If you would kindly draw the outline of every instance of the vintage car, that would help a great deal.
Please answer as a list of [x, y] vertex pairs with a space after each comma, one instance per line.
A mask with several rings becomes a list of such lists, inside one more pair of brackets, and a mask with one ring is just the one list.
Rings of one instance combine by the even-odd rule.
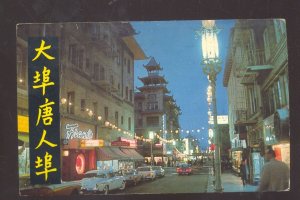
[[81, 194], [92, 193], [103, 193], [108, 195], [109, 191], [118, 189], [120, 190], [124, 190], [126, 186], [126, 181], [124, 177], [122, 176], [116, 176], [114, 172], [109, 172], [96, 170], [92, 170], [87, 172], [86, 172], [84, 177], [81, 181]]
[[69, 182], [63, 182], [60, 184], [40, 185], [36, 185], [32, 186], [30, 185], [23, 188], [20, 188], [20, 195], [31, 196], [64, 196], [77, 195], [80, 193], [81, 185], [80, 181], [73, 181]]
[[165, 174], [165, 170], [160, 166], [152, 166], [152, 167], [156, 174], [156, 177], [163, 177]]
[[130, 185], [131, 184], [136, 185], [140, 182], [141, 182], [143, 177], [142, 176], [141, 174], [138, 174], [137, 170], [133, 169], [128, 169], [130, 170], [120, 170], [118, 173], [119, 177], [120, 175], [124, 177], [126, 181], [126, 185]]
[[156, 178], [156, 174], [153, 168], [151, 167], [153, 166], [141, 166], [143, 167], [138, 167], [137, 170], [138, 174], [141, 174], [143, 178], [143, 180], [149, 179], [151, 180], [155, 180]]
[[186, 163], [181, 163], [183, 164], [178, 165], [176, 169], [176, 171], [178, 174], [179, 175], [187, 174], [188, 175], [192, 174], [192, 170], [191, 165]]

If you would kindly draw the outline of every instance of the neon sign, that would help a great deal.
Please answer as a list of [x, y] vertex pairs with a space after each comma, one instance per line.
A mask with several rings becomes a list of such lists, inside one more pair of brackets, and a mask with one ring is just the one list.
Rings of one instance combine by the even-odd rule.
[[65, 139], [92, 139], [93, 137], [93, 133], [91, 129], [86, 130], [88, 131], [83, 131], [79, 130], [79, 125], [77, 124], [66, 124], [66, 135]]

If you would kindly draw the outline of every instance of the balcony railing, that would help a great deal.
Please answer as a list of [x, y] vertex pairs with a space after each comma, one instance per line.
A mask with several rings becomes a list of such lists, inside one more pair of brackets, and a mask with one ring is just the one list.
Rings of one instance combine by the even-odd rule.
[[265, 55], [265, 51], [260, 49], [256, 49], [255, 51], [251, 51], [251, 50], [245, 55], [244, 56], [244, 65], [245, 67], [252, 66], [265, 65], [266, 63]]

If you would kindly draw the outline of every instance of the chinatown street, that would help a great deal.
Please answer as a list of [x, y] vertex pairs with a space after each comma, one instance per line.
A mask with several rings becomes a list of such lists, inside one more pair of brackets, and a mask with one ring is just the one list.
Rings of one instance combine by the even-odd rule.
[[200, 169], [194, 168], [193, 170], [193, 174], [189, 175], [178, 175], [174, 166], [169, 168], [165, 168], [165, 176], [161, 178], [157, 178], [156, 180], [152, 181], [146, 181], [136, 186], [132, 187], [128, 187], [120, 194], [136, 194], [149, 193], [153, 194], [166, 193], [205, 193], [207, 189], [208, 179], [208, 168], [204, 167]]

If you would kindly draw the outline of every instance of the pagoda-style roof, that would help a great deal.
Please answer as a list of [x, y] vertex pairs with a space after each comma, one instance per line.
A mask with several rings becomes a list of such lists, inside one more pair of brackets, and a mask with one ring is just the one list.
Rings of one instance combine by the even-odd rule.
[[165, 76], [156, 75], [158, 74], [152, 74], [154, 75], [150, 75], [145, 77], [139, 77], [139, 80], [143, 82], [144, 85], [159, 84], [167, 84], [167, 82], [164, 77]]
[[145, 99], [145, 94], [144, 94], [141, 92], [137, 92], [134, 94], [134, 98], [137, 99]]
[[154, 58], [155, 57], [151, 57], [151, 58], [147, 65], [144, 65], [144, 66], [147, 70], [147, 71], [162, 70], [162, 67], [161, 69], [160, 64], [158, 64]]
[[157, 91], [161, 89], [162, 89], [164, 93], [169, 93], [169, 90], [165, 87], [167, 86], [161, 85], [146, 85], [144, 86], [136, 88], [142, 92], [147, 91]]
[[173, 99], [173, 95], [164, 95], [164, 100], [167, 101], [175, 102], [174, 97]]

